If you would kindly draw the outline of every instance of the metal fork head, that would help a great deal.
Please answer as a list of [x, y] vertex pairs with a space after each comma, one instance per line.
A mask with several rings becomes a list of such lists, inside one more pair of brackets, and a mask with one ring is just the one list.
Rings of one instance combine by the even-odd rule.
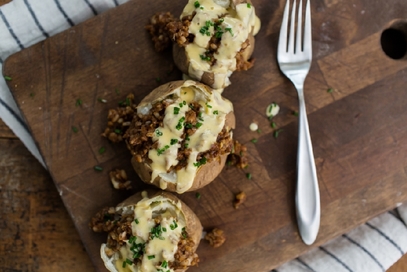
[[[294, 0], [291, 13], [290, 30], [288, 30], [290, 3], [291, 0], [287, 0], [284, 12], [283, 19], [280, 31], [277, 56], [278, 62], [283, 73], [287, 75], [286, 72], [290, 68], [286, 65], [292, 66], [296, 64], [306, 67], [308, 66], [307, 71], [308, 73], [312, 58], [312, 45], [311, 22], [310, 0], [306, 0], [304, 27], [304, 34], [302, 34], [303, 25], [302, 18], [303, 9], [302, 0], [299, 3], [298, 13], [296, 15], [296, 0]], [[297, 25], [297, 31], [295, 31], [295, 25]]]

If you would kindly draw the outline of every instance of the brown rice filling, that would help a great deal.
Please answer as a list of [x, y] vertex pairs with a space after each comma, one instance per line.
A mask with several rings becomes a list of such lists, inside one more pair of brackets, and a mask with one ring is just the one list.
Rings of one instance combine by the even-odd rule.
[[[152, 16], [148, 25], [146, 25], [146, 29], [150, 34], [156, 51], [159, 52], [163, 51], [171, 45], [171, 41], [177, 43], [179, 46], [184, 47], [190, 43], [192, 43], [195, 37], [194, 35], [189, 33], [188, 29], [195, 14], [184, 16], [181, 20], [176, 18], [169, 12], [159, 12]], [[207, 50], [203, 56], [210, 64], [212, 67], [216, 62], [214, 55], [218, 49], [221, 42], [221, 35], [218, 36], [217, 33], [224, 33], [220, 26], [222, 23], [222, 17], [213, 22], [213, 27], [216, 29], [215, 34], [211, 38], [208, 45]], [[247, 39], [242, 45], [240, 50], [236, 55], [236, 70], [241, 71], [250, 69], [254, 64], [253, 60], [248, 61], [244, 59], [244, 53], [250, 44], [249, 39]]]
[[[145, 243], [138, 243], [137, 238], [133, 237], [131, 224], [134, 220], [134, 213], [122, 215], [119, 211], [118, 213], [114, 207], [107, 207], [109, 208], [104, 208], [100, 211], [90, 220], [89, 227], [95, 232], [107, 232], [108, 236], [106, 246], [106, 253], [110, 258], [116, 251], [117, 253], [124, 244], [128, 241], [133, 239], [132, 243], [132, 247], [137, 249], [140, 255], [131, 260], [134, 264], [140, 263], [144, 253], [145, 247]], [[183, 229], [180, 241], [178, 243], [177, 251], [174, 256], [174, 262], [169, 262], [168, 264], [170, 268], [177, 269], [184, 269], [188, 267], [197, 265], [199, 261], [198, 255], [194, 252], [195, 244], [191, 237], [189, 237], [188, 233]], [[155, 219], [156, 227], [160, 225], [160, 219], [159, 217]], [[149, 240], [154, 239], [152, 235], [150, 234]]]
[[[138, 114], [134, 116], [129, 129], [126, 131], [125, 138], [129, 149], [137, 162], [146, 162], [151, 163], [151, 161], [148, 157], [148, 152], [152, 149], [157, 149], [157, 142], [152, 141], [156, 129], [163, 126], [163, 121], [166, 107], [171, 103], [164, 99], [163, 101], [155, 103], [149, 113], [145, 115]], [[200, 117], [200, 104], [196, 102], [192, 102], [189, 106], [191, 109], [186, 112], [184, 127], [184, 131], [181, 137], [181, 146], [178, 150], [177, 159], [179, 163], [168, 170], [179, 170], [187, 166], [188, 159], [192, 149], [188, 147], [188, 137], [194, 134], [197, 130], [196, 125], [199, 121]], [[217, 141], [213, 144], [209, 150], [199, 153], [196, 160], [199, 161], [205, 157], [207, 162], [210, 162], [222, 155], [230, 153], [233, 147], [233, 141], [230, 132], [230, 128], [224, 127], [217, 137]]]

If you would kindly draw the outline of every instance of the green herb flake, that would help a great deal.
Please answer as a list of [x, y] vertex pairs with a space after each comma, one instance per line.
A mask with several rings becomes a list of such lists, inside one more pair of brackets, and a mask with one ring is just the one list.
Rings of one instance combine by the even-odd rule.
[[225, 28], [225, 32], [226, 31], [230, 32], [231, 36], [234, 36], [233, 32], [231, 28]]
[[166, 268], [168, 267], [168, 262], [165, 260], [164, 260], [161, 265], [161, 267]]
[[212, 114], [218, 115], [219, 114], [218, 110], [216, 110], [212, 112], [214, 113]]
[[195, 126], [197, 128], [201, 127], [203, 124], [201, 122], [197, 122]]
[[296, 111], [294, 111], [291, 113], [295, 116], [298, 116], [300, 114]]
[[155, 258], [155, 255], [149, 255], [148, 258], [150, 260]]
[[251, 141], [253, 144], [254, 142], [254, 144], [258, 142], [259, 141], [255, 138], [254, 137]]
[[139, 220], [137, 218], [133, 221], [137, 224], [139, 224]]
[[123, 261], [122, 267], [125, 268], [126, 266], [126, 261]]
[[174, 107], [174, 114], [179, 114], [180, 108], [176, 107]]
[[35, 95], [35, 93], [30, 93], [30, 97], [34, 97]]
[[186, 101], [185, 100], [182, 102], [184, 106], [185, 104], [186, 106]]
[[75, 134], [76, 133], [79, 131], [77, 127], [73, 126], [72, 125], [72, 130]]
[[333, 88], [329, 88], [327, 91], [329, 93], [331, 93], [335, 90]]
[[249, 3], [247, 3], [247, 8], [251, 8], [251, 4]]
[[201, 160], [195, 163], [194, 164], [195, 167], [200, 167], [202, 165], [206, 164], [207, 160], [206, 157], [202, 157], [204, 158], [201, 158]]
[[188, 148], [189, 144], [185, 144], [185, 146], [184, 144], [185, 148]]
[[199, 8], [200, 6], [200, 5], [199, 1], [195, 1], [194, 6], [196, 7], [194, 8]]
[[77, 99], [76, 102], [76, 106], [81, 106], [83, 103], [81, 99]]
[[168, 230], [164, 227], [162, 227], [163, 232], [166, 232]]
[[277, 126], [275, 122], [272, 122], [271, 125], [272, 128], [276, 128]]
[[102, 147], [98, 150], [99, 154], [102, 154], [106, 152], [106, 148], [104, 147]]
[[10, 81], [13, 79], [9, 76], [4, 76], [4, 78], [6, 81]]
[[222, 24], [224, 22], [224, 18], [222, 18], [218, 20], [219, 24]]
[[184, 226], [182, 229], [182, 235], [184, 239], [188, 238], [188, 235]]
[[219, 39], [221, 38], [224, 32], [219, 30], [215, 33], [215, 37]]
[[208, 108], [212, 108], [212, 106], [210, 104], [206, 103], [206, 105]]
[[247, 180], [248, 178], [250, 180], [252, 178], [252, 174], [250, 173], [246, 173]]
[[171, 139], [170, 144], [173, 145], [178, 143], [178, 139]]
[[127, 258], [126, 258], [125, 262], [129, 265], [132, 265], [134, 263], [132, 261]]
[[100, 166], [94, 166], [94, 170], [99, 172], [103, 171], [103, 168]]
[[205, 61], [210, 61], [211, 59], [211, 57], [204, 55], [200, 55], [200, 58]]
[[201, 195], [198, 191], [195, 195], [196, 198], [199, 199], [201, 198]]
[[274, 138], [278, 138], [279, 135], [282, 131], [282, 129], [279, 129], [273, 132], [275, 133], [273, 134]]
[[117, 134], [121, 134], [122, 132], [120, 129], [116, 129], [113, 131]]
[[259, 129], [257, 129], [257, 133], [259, 133], [260, 135], [261, 131], [260, 129]]
[[163, 131], [162, 133], [159, 129], [156, 129], [155, 132], [157, 136], [158, 137], [163, 135]]

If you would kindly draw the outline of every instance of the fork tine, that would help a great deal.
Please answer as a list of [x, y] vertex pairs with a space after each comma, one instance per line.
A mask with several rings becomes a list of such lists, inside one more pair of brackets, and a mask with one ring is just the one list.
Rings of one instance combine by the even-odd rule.
[[308, 54], [311, 59], [312, 56], [312, 36], [311, 21], [311, 17], [310, 0], [307, 0], [306, 7], [305, 19], [304, 38], [304, 53]]
[[288, 52], [290, 53], [294, 53], [294, 44], [295, 27], [296, 9], [296, 0], [294, 0], [291, 14], [290, 31], [289, 37]]
[[296, 41], [296, 45], [295, 52], [298, 53], [298, 52], [302, 52], [302, 45], [303, 41], [302, 36], [302, 14], [303, 10], [302, 5], [302, 0], [300, 0], [298, 8], [298, 15], [297, 26]]
[[284, 11], [282, 24], [281, 27], [279, 36], [278, 49], [278, 56], [286, 53], [287, 51], [287, 39], [288, 27], [289, 7], [290, 3], [288, 2], [291, 0], [287, 0], [286, 3]]

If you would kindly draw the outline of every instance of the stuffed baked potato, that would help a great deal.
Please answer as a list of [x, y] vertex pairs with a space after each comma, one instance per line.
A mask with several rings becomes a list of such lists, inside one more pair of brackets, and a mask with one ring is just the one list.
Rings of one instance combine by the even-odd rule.
[[180, 17], [182, 22], [171, 23], [166, 26], [172, 34], [172, 39], [177, 42], [173, 47], [173, 57], [176, 65], [183, 73], [188, 75], [192, 79], [197, 80], [215, 89], [222, 89], [230, 84], [229, 76], [236, 70], [246, 70], [252, 67], [253, 63], [249, 60], [252, 54], [255, 43], [254, 35], [256, 35], [260, 27], [260, 21], [256, 15], [254, 7], [249, 0], [189, 0]]
[[143, 191], [132, 196], [114, 208], [107, 208], [99, 212], [91, 221], [90, 226], [95, 232], [108, 231], [107, 243], [102, 244], [100, 251], [101, 257], [107, 269], [112, 272], [125, 271], [133, 271], [154, 272], [158, 271], [169, 272], [181, 272], [198, 263], [198, 256], [195, 252], [199, 244], [202, 234], [202, 226], [196, 215], [181, 201], [172, 194], [165, 192]]
[[232, 103], [221, 96], [219, 92], [214, 91], [206, 85], [190, 80], [167, 83], [157, 88], [141, 101], [137, 108], [137, 113], [134, 117], [124, 137], [128, 147], [133, 155], [132, 162], [134, 169], [145, 183], [152, 184], [162, 189], [179, 193], [196, 190], [210, 183], [220, 172], [223, 168], [227, 157], [233, 147], [232, 130], [235, 126], [235, 119]]

